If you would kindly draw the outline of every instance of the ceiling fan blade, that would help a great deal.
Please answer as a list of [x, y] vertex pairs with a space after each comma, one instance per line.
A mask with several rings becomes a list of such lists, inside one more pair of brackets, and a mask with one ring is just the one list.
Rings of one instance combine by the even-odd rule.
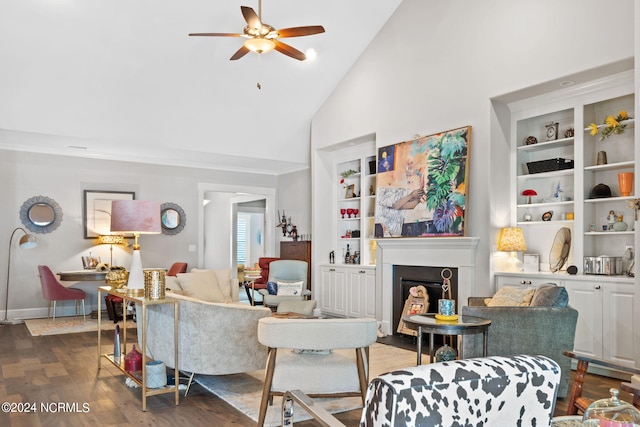
[[249, 27], [253, 29], [260, 30], [262, 26], [262, 22], [256, 13], [253, 8], [245, 6], [241, 6], [241, 9], [243, 16], [247, 23]]
[[315, 34], [324, 33], [325, 29], [321, 26], [304, 26], [300, 27], [295, 27], [276, 30], [276, 37], [283, 38], [289, 37], [293, 37], [306, 36]]
[[190, 33], [189, 36], [211, 36], [232, 37], [242, 37], [246, 36], [244, 34], [230, 33]]
[[231, 60], [236, 60], [241, 58], [251, 51], [243, 45], [234, 54], [230, 59]]
[[296, 49], [289, 45], [284, 43], [277, 40], [273, 40], [275, 44], [274, 49], [279, 52], [298, 60], [303, 61], [306, 59], [306, 55], [302, 52]]

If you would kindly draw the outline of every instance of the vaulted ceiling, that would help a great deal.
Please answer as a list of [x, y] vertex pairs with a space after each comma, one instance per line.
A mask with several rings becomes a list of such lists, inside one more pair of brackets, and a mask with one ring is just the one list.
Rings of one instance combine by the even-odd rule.
[[241, 32], [246, 24], [239, 9], [242, 4], [258, 10], [258, 0], [2, 0], [0, 12], [0, 148], [26, 151], [279, 174], [308, 167], [311, 118], [398, 6], [402, 0], [263, 0], [262, 20], [276, 28], [323, 24], [326, 33], [282, 40], [304, 52], [314, 48], [318, 58], [301, 62], [274, 51], [262, 55], [251, 53], [236, 62], [228, 59], [242, 44], [243, 38], [189, 37], [189, 32]]

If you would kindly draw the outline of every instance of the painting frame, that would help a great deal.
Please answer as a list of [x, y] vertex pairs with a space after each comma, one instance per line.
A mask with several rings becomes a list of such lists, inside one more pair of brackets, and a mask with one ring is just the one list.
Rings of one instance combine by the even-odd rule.
[[402, 319], [404, 316], [413, 315], [427, 314], [429, 307], [429, 297], [426, 288], [421, 285], [415, 287], [415, 295], [409, 295], [405, 302], [398, 326], [396, 331], [399, 333], [408, 335], [417, 336], [417, 330], [410, 328]]
[[[93, 239], [98, 237], [99, 235], [110, 234], [110, 223], [111, 201], [116, 200], [135, 200], [135, 192], [131, 191], [115, 191], [93, 190], [83, 190], [83, 227], [85, 239]], [[128, 238], [133, 236], [124, 236]]]
[[376, 178], [376, 187], [374, 234], [375, 239], [410, 237], [464, 237], [468, 234], [466, 229], [468, 200], [470, 154], [472, 126], [469, 125], [425, 136], [417, 136], [410, 140], [378, 148], [378, 168]]
[[345, 187], [345, 199], [350, 199], [355, 197], [355, 184], [350, 184]]

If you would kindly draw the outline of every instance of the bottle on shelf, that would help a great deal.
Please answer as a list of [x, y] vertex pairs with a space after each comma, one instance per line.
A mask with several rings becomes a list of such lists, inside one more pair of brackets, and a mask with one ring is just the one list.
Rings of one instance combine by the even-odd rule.
[[349, 262], [350, 264], [350, 258], [351, 256], [350, 251], [350, 247], [348, 243], [346, 246], [346, 250], [345, 255], [344, 262], [348, 264]]

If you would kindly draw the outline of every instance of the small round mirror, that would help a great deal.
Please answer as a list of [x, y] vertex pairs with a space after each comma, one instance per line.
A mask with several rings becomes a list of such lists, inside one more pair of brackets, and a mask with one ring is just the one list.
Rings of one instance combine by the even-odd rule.
[[174, 203], [163, 203], [161, 206], [161, 217], [162, 233], [168, 235], [174, 235], [180, 233], [186, 224], [186, 214], [180, 206]]
[[45, 227], [51, 224], [55, 219], [55, 212], [53, 208], [49, 205], [44, 203], [37, 203], [30, 207], [28, 211], [28, 216], [30, 221], [37, 226], [41, 227]]
[[42, 196], [35, 196], [24, 202], [20, 210], [20, 218], [24, 226], [33, 232], [42, 234], [49, 233], [56, 229], [60, 224], [62, 220], [62, 210], [56, 201], [48, 197]]

